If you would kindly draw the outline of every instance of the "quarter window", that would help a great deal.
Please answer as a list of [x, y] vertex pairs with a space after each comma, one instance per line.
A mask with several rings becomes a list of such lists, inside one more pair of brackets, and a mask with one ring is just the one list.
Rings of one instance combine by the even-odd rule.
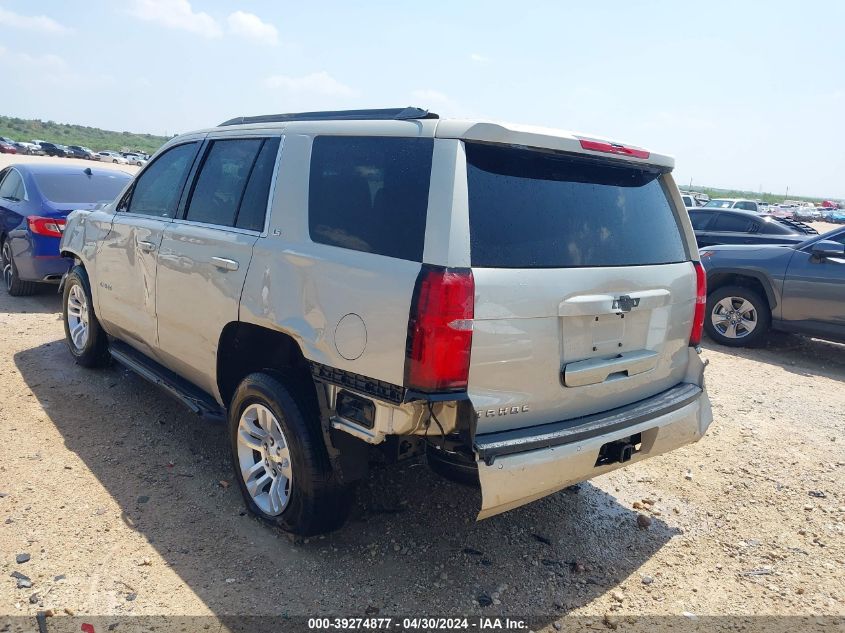
[[181, 193], [194, 159], [197, 149], [197, 142], [179, 145], [168, 150], [147, 167], [134, 184], [127, 212], [163, 218], [174, 218]]
[[433, 148], [433, 139], [390, 137], [324, 137], [315, 137], [312, 149], [309, 196], [309, 233], [314, 242], [411, 261], [422, 261]]
[[261, 139], [214, 140], [207, 152], [193, 190], [187, 210], [186, 219], [191, 221], [233, 227], [238, 208], [254, 162], [262, 143]]

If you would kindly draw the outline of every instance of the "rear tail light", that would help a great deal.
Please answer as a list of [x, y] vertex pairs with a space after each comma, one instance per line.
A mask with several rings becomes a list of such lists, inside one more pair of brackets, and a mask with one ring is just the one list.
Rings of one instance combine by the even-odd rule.
[[706, 273], [704, 268], [700, 262], [693, 262], [696, 275], [696, 295], [693, 322], [689, 343], [690, 346], [696, 347], [700, 344], [702, 336], [705, 316], [707, 295], [706, 288]]
[[588, 150], [623, 155], [643, 159], [648, 159], [650, 155], [649, 151], [629, 147], [619, 144], [602, 141], [596, 141], [592, 140], [580, 139], [580, 144], [582, 148]]
[[405, 370], [405, 386], [410, 389], [423, 392], [461, 391], [467, 388], [471, 349], [474, 311], [474, 282], [472, 271], [468, 269], [450, 269], [424, 265], [416, 282], [409, 321]]
[[33, 216], [29, 216], [27, 219], [29, 230], [34, 234], [44, 236], [57, 237], [61, 237], [64, 231], [66, 221], [62, 219]]

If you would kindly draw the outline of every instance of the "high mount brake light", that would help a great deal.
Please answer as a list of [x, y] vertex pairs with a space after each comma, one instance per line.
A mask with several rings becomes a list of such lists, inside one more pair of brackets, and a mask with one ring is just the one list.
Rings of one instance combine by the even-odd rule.
[[696, 347], [700, 344], [702, 336], [705, 316], [707, 295], [706, 288], [706, 271], [700, 262], [693, 262], [696, 275], [696, 295], [692, 328], [689, 341], [690, 346]]
[[465, 390], [467, 386], [471, 351], [474, 310], [474, 278], [470, 269], [450, 269], [424, 265], [417, 279], [409, 320], [405, 372], [405, 386], [410, 389], [427, 393]]
[[627, 147], [623, 145], [609, 142], [580, 139], [580, 144], [582, 148], [587, 150], [621, 155], [644, 159], [648, 159], [651, 153], [645, 150]]
[[27, 216], [27, 223], [30, 231], [37, 235], [53, 237], [61, 237], [64, 231], [66, 221], [62, 219], [34, 216]]

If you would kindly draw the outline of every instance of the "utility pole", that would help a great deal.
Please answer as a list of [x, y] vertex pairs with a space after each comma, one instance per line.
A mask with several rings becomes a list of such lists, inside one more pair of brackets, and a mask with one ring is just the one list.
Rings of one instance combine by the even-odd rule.
[[693, 181], [692, 176], [690, 179], [689, 190], [692, 191], [692, 187]]
[[788, 194], [789, 188], [787, 185], [786, 190], [785, 199], [788, 199]]

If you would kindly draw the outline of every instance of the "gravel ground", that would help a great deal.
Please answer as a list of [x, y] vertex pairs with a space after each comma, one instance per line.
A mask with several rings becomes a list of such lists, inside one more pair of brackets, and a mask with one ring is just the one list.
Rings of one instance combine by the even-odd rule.
[[[231, 475], [223, 426], [200, 421], [160, 391], [118, 366], [91, 372], [74, 365], [64, 345], [58, 295], [49, 289], [31, 298], [15, 299], [0, 290], [0, 619], [44, 611], [82, 615], [233, 615], [495, 614], [536, 615], [551, 629], [564, 614], [596, 616], [598, 622], [631, 615], [845, 615], [845, 345], [775, 334], [765, 349], [736, 351], [706, 342], [707, 376], [716, 419], [702, 442], [608, 475], [483, 522], [473, 521], [480, 494], [440, 479], [421, 464], [373, 473], [361, 487], [354, 517], [344, 529], [325, 537], [297, 541], [247, 516]], [[652, 520], [647, 528], [637, 527], [640, 514]]]

